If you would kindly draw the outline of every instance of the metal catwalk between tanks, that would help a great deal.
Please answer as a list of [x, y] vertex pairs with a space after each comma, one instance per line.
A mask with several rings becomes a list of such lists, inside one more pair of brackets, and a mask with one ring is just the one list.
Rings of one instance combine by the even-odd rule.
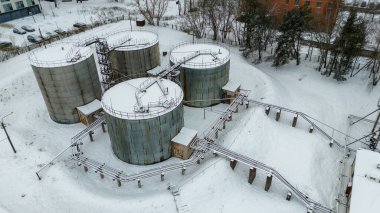
[[[73, 152], [72, 159], [77, 161], [82, 165], [87, 166], [97, 172], [103, 173], [109, 176], [114, 179], [120, 180], [122, 182], [127, 182], [159, 175], [165, 172], [183, 169], [194, 164], [199, 160], [204, 158], [207, 153], [205, 150], [197, 145], [201, 139], [197, 138], [191, 146], [195, 150], [193, 154], [189, 160], [184, 161], [154, 168], [141, 172], [136, 174], [130, 175], [123, 174], [123, 171], [120, 171], [107, 166], [103, 163], [98, 162], [89, 158], [82, 156], [81, 152], [78, 152], [76, 147], [81, 145], [80, 141], [74, 142], [72, 146], [73, 148]], [[226, 122], [230, 120], [232, 114], [241, 103], [242, 105], [248, 96], [244, 94], [240, 94], [236, 99], [234, 99], [227, 109], [213, 124], [206, 136], [207, 139], [210, 140], [211, 135], [216, 133]], [[92, 129], [88, 129], [87, 132], [93, 131]], [[86, 133], [83, 134], [86, 135]]]
[[[311, 199], [293, 186], [279, 173], [273, 168], [256, 160], [232, 151], [215, 143], [218, 132], [225, 127], [225, 122], [229, 121], [232, 115], [241, 104], [252, 104], [260, 106], [268, 107], [300, 115], [304, 119], [325, 136], [336, 144], [339, 149], [345, 149], [348, 151], [355, 151], [348, 148], [340, 142], [336, 140], [316, 124], [321, 122], [304, 113], [278, 106], [248, 99], [248, 95], [244, 93], [240, 93], [232, 102], [226, 110], [207, 130], [203, 139], [197, 138], [191, 146], [195, 150], [190, 159], [177, 163], [170, 164], [150, 169], [131, 175], [125, 174], [121, 171], [91, 159], [83, 156], [81, 152], [78, 152], [82, 143], [82, 139], [106, 121], [103, 115], [91, 125], [73, 137], [70, 145], [50, 162], [40, 169], [36, 174], [40, 178], [39, 173], [47, 167], [52, 165], [55, 160], [71, 147], [73, 150], [72, 160], [76, 161], [77, 163], [93, 170], [98, 173], [108, 176], [115, 180], [122, 182], [127, 182], [139, 180], [155, 176], [162, 175], [167, 172], [184, 169], [189, 166], [194, 165], [212, 151], [213, 151], [244, 164], [251, 168], [255, 168], [271, 174], [293, 193], [309, 208], [316, 212], [334, 212], [334, 211]], [[336, 131], [340, 131], [331, 127], [327, 125], [330, 128]], [[345, 137], [351, 137], [347, 135]]]
[[225, 125], [225, 123], [231, 119], [231, 114], [236, 111], [239, 105], [246, 103], [248, 107], [249, 101], [246, 94], [240, 94], [237, 98], [233, 100], [225, 112], [214, 122], [212, 126], [205, 135], [204, 139], [197, 138], [195, 142], [192, 145], [195, 151], [191, 158], [188, 160], [177, 163], [170, 164], [154, 168], [130, 175], [126, 174], [121, 171], [81, 155], [77, 153], [72, 156], [72, 159], [78, 162], [78, 164], [94, 170], [95, 172], [109, 176], [113, 179], [122, 182], [139, 181], [142, 179], [165, 174], [167, 172], [178, 170], [184, 170], [188, 167], [194, 165], [212, 151], [219, 153], [229, 158], [233, 159], [246, 165], [251, 168], [255, 168], [271, 174], [276, 178], [301, 200], [308, 208], [316, 212], [323, 212], [321, 213], [333, 212], [334, 211], [311, 199], [293, 186], [279, 173], [273, 168], [246, 156], [236, 153], [215, 143], [216, 138], [218, 133]]

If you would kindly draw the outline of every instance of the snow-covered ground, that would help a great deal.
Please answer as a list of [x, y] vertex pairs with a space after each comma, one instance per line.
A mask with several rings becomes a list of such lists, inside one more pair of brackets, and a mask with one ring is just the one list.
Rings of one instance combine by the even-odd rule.
[[[69, 160], [70, 151], [59, 162], [42, 174], [42, 181], [38, 180], [35, 173], [41, 166], [70, 144], [70, 138], [85, 127], [81, 124], [69, 125], [56, 124], [50, 118], [25, 53], [0, 64], [0, 115], [14, 113], [4, 120], [17, 151], [15, 155], [6, 141], [0, 141], [0, 212], [177, 212], [173, 198], [167, 189], [169, 183], [180, 187], [179, 204], [182, 210], [193, 212], [288, 212], [294, 213], [306, 211], [306, 207], [294, 197], [290, 202], [284, 200], [287, 190], [274, 179], [270, 192], [264, 192], [265, 174], [259, 172], [252, 186], [247, 181], [249, 168], [238, 164], [233, 172], [229, 166], [229, 161], [221, 157], [209, 157], [199, 165], [188, 169], [184, 177], [178, 172], [166, 174], [164, 183], [158, 177], [142, 180], [144, 187], [138, 188], [136, 183], [128, 183], [119, 188], [114, 181], [107, 178], [101, 180], [96, 173], [86, 173]], [[274, 167], [292, 184], [318, 202], [333, 208], [336, 187], [338, 183], [340, 152], [336, 147], [330, 148], [327, 140], [318, 133], [308, 134], [308, 124], [300, 120], [295, 129], [290, 126], [292, 115], [283, 113], [279, 122], [274, 121], [274, 112], [266, 116], [263, 108], [251, 105], [249, 109], [241, 109], [228, 124], [218, 141], [224, 146]], [[380, 87], [370, 88], [366, 74], [352, 78], [344, 82], [339, 82], [321, 75], [313, 69], [317, 65], [313, 62], [304, 62], [299, 67], [291, 63], [276, 70], [268, 62], [253, 66], [243, 58], [237, 48], [230, 47], [231, 59], [230, 80], [241, 83], [242, 88], [251, 90], [250, 98], [302, 111], [343, 131], [347, 129], [349, 114], [362, 115], [366, 114], [374, 109], [380, 94]], [[84, 150], [89, 157], [118, 168], [129, 174], [155, 166], [134, 166], [123, 163], [112, 154], [108, 135], [98, 130], [94, 134], [95, 142], [85, 141]], [[226, 105], [222, 104], [205, 110], [207, 119], [203, 119], [203, 109], [185, 107], [185, 126], [202, 132]], [[160, 50], [167, 51], [178, 43], [192, 40], [192, 36], [166, 28], [144, 27], [159, 34]], [[72, 38], [81, 39], [97, 34], [108, 33], [129, 27], [129, 20], [107, 25], [76, 35]], [[162, 66], [168, 63], [169, 56], [162, 57]], [[174, 158], [160, 164], [180, 161]], [[0, 140], [5, 136], [0, 132]]]
[[[105, 12], [105, 16], [110, 17], [115, 16], [126, 15], [129, 8], [126, 3], [115, 3], [109, 2], [104, 4], [105, 0], [97, 0], [93, 1], [85, 1], [81, 4], [77, 4], [76, 1], [70, 2], [60, 2], [57, 9], [54, 7], [54, 3], [52, 2], [41, 1], [42, 13], [27, 17], [10, 21], [6, 23], [8, 25], [0, 24], [0, 40], [7, 40], [12, 41], [13, 44], [17, 46], [22, 46], [30, 44], [25, 37], [30, 34], [39, 34], [38, 30], [41, 30], [42, 33], [47, 32], [51, 32], [58, 28], [60, 28], [66, 31], [72, 29], [74, 23], [79, 22], [90, 24], [104, 17], [102, 16], [102, 12]], [[29, 25], [36, 29], [36, 32], [28, 33], [23, 35], [19, 35], [12, 32], [13, 27], [20, 27], [24, 25]], [[108, 8], [110, 7], [120, 7], [116, 10], [108, 11], [104, 9], [100, 10], [100, 8]]]
[[[41, 1], [42, 13], [27, 17], [10, 21], [5, 24], [0, 24], [0, 41], [10, 41], [17, 46], [24, 46], [30, 44], [26, 37], [30, 34], [39, 34], [38, 30], [40, 29], [43, 35], [46, 32], [51, 32], [59, 28], [60, 28], [66, 31], [73, 29], [73, 24], [79, 22], [87, 24], [91, 24], [97, 21], [103, 21], [109, 18], [123, 16], [135, 19], [140, 16], [133, 0], [121, 0], [118, 2], [110, 0], [89, 0], [82, 3], [76, 3], [76, 1], [68, 2], [63, 2], [59, 1], [58, 8], [53, 7], [55, 2]], [[178, 7], [175, 0], [169, 1], [167, 12], [165, 14], [164, 19], [167, 20], [175, 17], [178, 13]], [[13, 33], [13, 27], [20, 27], [24, 25], [29, 25], [36, 29], [36, 32], [33, 32], [22, 35]]]

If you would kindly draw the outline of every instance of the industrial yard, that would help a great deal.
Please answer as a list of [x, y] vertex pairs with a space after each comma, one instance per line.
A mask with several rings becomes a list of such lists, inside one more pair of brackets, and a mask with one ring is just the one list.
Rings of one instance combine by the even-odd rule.
[[[317, 61], [306, 61], [300, 65], [290, 64], [277, 68], [267, 62], [253, 64], [243, 56], [239, 47], [206, 39], [194, 39], [193, 35], [176, 30], [172, 27], [136, 26], [137, 21], [124, 20], [96, 27], [37, 48], [0, 63], [0, 115], [7, 131], [0, 130], [0, 212], [179, 212], [228, 212], [309, 213], [326, 212], [346, 213], [346, 208], [337, 201], [348, 202], [344, 193], [352, 182], [349, 178], [357, 150], [364, 147], [359, 139], [371, 128], [371, 122], [352, 124], [374, 109], [377, 104], [380, 88], [363, 83], [368, 77], [363, 73], [339, 83], [316, 72]], [[376, 161], [376, 155], [367, 158], [364, 150], [360, 152], [360, 165], [368, 166], [365, 161]], [[7, 133], [16, 152], [8, 144]], [[303, 48], [300, 54], [305, 55], [309, 50]], [[368, 176], [361, 169], [357, 175]], [[360, 209], [357, 200], [353, 208]], [[358, 193], [365, 193], [366, 188]]]

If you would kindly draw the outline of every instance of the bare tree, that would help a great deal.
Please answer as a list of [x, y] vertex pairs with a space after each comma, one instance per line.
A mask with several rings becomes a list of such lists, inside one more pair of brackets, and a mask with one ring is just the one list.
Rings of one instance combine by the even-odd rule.
[[197, 9], [192, 11], [193, 12], [188, 12], [184, 18], [184, 24], [183, 22], [184, 27], [193, 32], [194, 36], [197, 38], [201, 38], [204, 36], [207, 24], [207, 18], [205, 13], [201, 8]]
[[[314, 21], [316, 20], [312, 20], [312, 26], [314, 26], [314, 28], [312, 28], [313, 32], [311, 36], [312, 40], [316, 42], [316, 46], [319, 50], [320, 55], [319, 56], [319, 62], [318, 71], [321, 73], [322, 69], [326, 69], [328, 64], [328, 58], [330, 54], [331, 50], [332, 43], [334, 38], [338, 36], [339, 32], [340, 32], [344, 22], [344, 17], [342, 13], [339, 13], [337, 17], [334, 17], [329, 13], [328, 12], [325, 18], [325, 24], [319, 24]], [[331, 26], [335, 26], [331, 29], [330, 28]]]
[[185, 26], [193, 31], [198, 38], [202, 36], [205, 32], [206, 27], [210, 27], [212, 32], [212, 37], [214, 41], [221, 37], [223, 42], [227, 38], [229, 33], [233, 30], [232, 22], [236, 17], [236, 12], [237, 8], [235, 0], [201, 0], [197, 3], [199, 7], [194, 7], [186, 14], [185, 19]]
[[206, 13], [208, 20], [210, 24], [211, 29], [213, 33], [213, 37], [212, 38], [213, 40], [217, 40], [219, 32], [219, 26], [220, 22], [219, 17], [220, 12], [219, 1], [221, 0], [201, 0], [200, 2], [200, 6]]
[[134, 0], [134, 1], [140, 12], [144, 17], [150, 25], [155, 25], [159, 26], [159, 24], [162, 18], [166, 12], [167, 10], [169, 0]]
[[159, 26], [159, 23], [162, 17], [163, 17], [167, 10], [168, 4], [168, 0], [152, 0], [157, 2], [157, 10], [156, 14], [157, 14], [155, 18], [156, 18], [156, 25]]

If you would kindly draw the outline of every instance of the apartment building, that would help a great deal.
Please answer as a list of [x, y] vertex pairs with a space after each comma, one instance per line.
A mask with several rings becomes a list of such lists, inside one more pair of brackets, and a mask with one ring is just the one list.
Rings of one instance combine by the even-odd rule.
[[[258, 0], [261, 4], [266, 6], [272, 11], [275, 22], [279, 24], [282, 23], [283, 19], [285, 13], [297, 7], [302, 7], [300, 6], [307, 5], [311, 10], [312, 21], [309, 26], [310, 30], [324, 32], [328, 32], [332, 29], [335, 24], [337, 16], [338, 15], [341, 3], [341, 0]], [[244, 12], [244, 6], [245, 2], [250, 0], [241, 0], [241, 8]]]
[[36, 14], [41, 12], [40, 8], [38, 4], [38, 0], [0, 0], [0, 23], [6, 22], [12, 20], [20, 18], [27, 16]]

